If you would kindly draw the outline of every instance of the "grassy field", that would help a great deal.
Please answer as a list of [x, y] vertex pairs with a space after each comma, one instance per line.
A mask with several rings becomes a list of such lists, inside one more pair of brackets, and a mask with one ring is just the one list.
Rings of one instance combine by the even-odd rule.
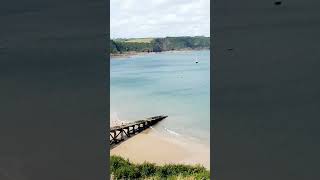
[[117, 39], [113, 39], [113, 41], [117, 42], [132, 43], [151, 43], [154, 38], [135, 38], [123, 39], [119, 38]]
[[125, 180], [133, 179], [139, 179], [158, 180], [162, 179], [177, 180], [205, 180], [210, 179], [210, 172], [202, 166], [198, 165], [195, 166], [178, 164], [171, 164], [160, 166], [150, 163], [146, 162], [142, 164], [134, 164], [129, 161], [122, 158], [118, 156], [110, 156], [110, 163], [111, 169], [112, 179], [116, 180], [117, 179], [127, 179]]
[[155, 38], [132, 38], [134, 39], [129, 39], [124, 42], [128, 42], [131, 43], [129, 42], [142, 43], [151, 43], [151, 41]]

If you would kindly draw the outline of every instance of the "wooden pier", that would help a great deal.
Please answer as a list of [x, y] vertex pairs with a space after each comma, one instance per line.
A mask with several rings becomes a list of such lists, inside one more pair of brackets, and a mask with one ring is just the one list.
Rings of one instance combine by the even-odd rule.
[[142, 131], [146, 129], [160, 121], [166, 118], [167, 116], [162, 115], [160, 116], [156, 116], [148, 118], [144, 120], [140, 120], [130, 123], [124, 124], [120, 126], [115, 126], [110, 128], [110, 145], [119, 143], [120, 142], [124, 140], [124, 139]]

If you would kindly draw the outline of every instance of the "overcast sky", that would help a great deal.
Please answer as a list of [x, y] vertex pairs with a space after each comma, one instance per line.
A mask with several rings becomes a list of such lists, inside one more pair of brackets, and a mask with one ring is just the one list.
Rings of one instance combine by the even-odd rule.
[[210, 0], [111, 0], [110, 13], [111, 13], [110, 20], [110, 34], [111, 38], [126, 38], [149, 37], [183, 36], [198, 36], [202, 35], [206, 36], [210, 36]]

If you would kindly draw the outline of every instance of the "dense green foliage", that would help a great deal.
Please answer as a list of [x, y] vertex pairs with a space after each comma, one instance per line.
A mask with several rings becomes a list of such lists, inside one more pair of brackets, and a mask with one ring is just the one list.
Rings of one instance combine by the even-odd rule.
[[111, 156], [110, 159], [111, 171], [111, 175], [112, 173], [114, 179], [170, 179], [174, 180], [183, 179], [205, 180], [210, 179], [210, 172], [203, 167], [198, 165], [196, 166], [176, 164], [170, 164], [162, 166], [158, 166], [154, 164], [146, 162], [142, 164], [134, 164], [129, 161], [122, 158], [118, 156]]
[[110, 40], [110, 50], [112, 54], [128, 52], [128, 51], [143, 52], [157, 52], [173, 50], [192, 49], [200, 49], [209, 48], [210, 46], [210, 37], [197, 36], [195, 37], [174, 37], [158, 38], [154, 38], [149, 41], [151, 42], [141, 40], [141, 42], [140, 43], [138, 38], [133, 41], [129, 39], [122, 39]]

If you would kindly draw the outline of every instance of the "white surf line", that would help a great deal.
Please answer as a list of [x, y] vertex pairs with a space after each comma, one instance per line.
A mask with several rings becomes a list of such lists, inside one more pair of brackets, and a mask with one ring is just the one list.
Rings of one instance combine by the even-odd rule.
[[170, 130], [165, 127], [164, 128], [168, 133], [178, 136], [180, 136], [180, 134], [174, 131]]

